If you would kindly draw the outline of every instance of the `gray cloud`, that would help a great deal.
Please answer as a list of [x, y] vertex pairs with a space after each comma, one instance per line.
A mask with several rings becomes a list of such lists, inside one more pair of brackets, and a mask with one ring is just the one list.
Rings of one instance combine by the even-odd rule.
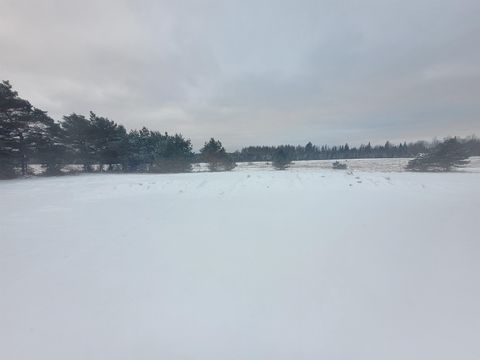
[[11, 81], [22, 95], [57, 119], [71, 112], [86, 113], [93, 110], [131, 128], [145, 126], [164, 131], [181, 132], [192, 139], [197, 147], [210, 136], [220, 137], [230, 150], [249, 144], [305, 143], [309, 140], [318, 144], [412, 139], [480, 132], [480, 48], [477, 44], [480, 33], [480, 4], [477, 0], [363, 1], [304, 0], [290, 1], [266, 0], [221, 1], [87, 0], [82, 2], [61, 0], [0, 0], [0, 77]]

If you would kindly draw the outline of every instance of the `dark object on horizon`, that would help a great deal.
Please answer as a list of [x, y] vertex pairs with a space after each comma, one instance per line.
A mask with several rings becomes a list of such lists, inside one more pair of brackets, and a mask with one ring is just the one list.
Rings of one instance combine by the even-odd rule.
[[200, 151], [200, 159], [208, 164], [209, 170], [214, 172], [221, 171], [229, 171], [236, 167], [236, 164], [230, 156], [226, 152], [221, 142], [212, 138], [207, 142], [205, 143], [203, 147]]
[[[314, 145], [310, 142], [305, 145], [255, 146], [246, 147], [239, 151], [234, 152], [232, 155], [235, 161], [240, 162], [271, 162], [274, 154], [278, 148], [282, 148], [287, 154], [290, 160], [294, 161], [311, 160], [334, 160], [380, 158], [412, 158], [422, 153], [427, 153], [440, 142], [435, 139], [431, 142], [423, 141], [419, 141], [407, 143], [393, 144], [388, 141], [383, 145], [374, 145], [368, 144], [355, 147], [347, 144], [339, 146], [318, 146]], [[458, 140], [468, 151], [471, 156], [480, 156], [480, 139], [472, 135]]]
[[244, 147], [241, 151], [236, 151], [233, 155], [237, 162], [249, 162], [272, 161], [275, 151], [281, 147], [287, 154], [290, 160], [294, 161], [309, 160], [349, 159], [362, 158], [383, 158], [402, 157], [406, 158], [411, 157], [423, 151], [427, 148], [428, 144], [422, 141], [408, 144], [404, 142], [398, 145], [394, 145], [388, 141], [383, 145], [377, 145], [373, 146], [369, 143], [358, 147], [352, 147], [347, 144], [339, 146], [317, 146], [309, 142], [305, 145], [255, 146]]
[[410, 171], [432, 172], [445, 171], [450, 171], [454, 168], [465, 166], [469, 163], [469, 154], [467, 149], [464, 144], [460, 143], [457, 138], [450, 138], [441, 143], [437, 144], [431, 151], [424, 154], [421, 154], [409, 162], [406, 169]]
[[288, 155], [286, 151], [282, 147], [278, 147], [275, 151], [272, 158], [272, 163], [273, 167], [277, 170], [284, 170], [291, 164], [291, 160]]
[[342, 163], [338, 161], [335, 161], [332, 165], [333, 169], [345, 170], [347, 169], [347, 165], [346, 163]]

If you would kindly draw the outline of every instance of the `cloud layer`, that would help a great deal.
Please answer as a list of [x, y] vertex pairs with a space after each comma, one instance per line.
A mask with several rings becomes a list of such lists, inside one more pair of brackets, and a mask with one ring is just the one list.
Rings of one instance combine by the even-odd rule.
[[313, 142], [318, 144], [412, 139], [480, 133], [480, 3], [476, 0], [363, 1], [305, 0], [290, 1], [264, 0], [222, 1], [218, 0], [188, 1], [120, 0], [86, 1], [46, 0], [42, 1], [0, 0], [0, 77], [11, 81], [20, 94], [58, 119], [71, 112], [86, 113], [91, 110], [132, 128], [144, 126], [163, 131], [184, 133], [198, 147], [210, 136], [218, 137], [232, 150], [245, 145]]

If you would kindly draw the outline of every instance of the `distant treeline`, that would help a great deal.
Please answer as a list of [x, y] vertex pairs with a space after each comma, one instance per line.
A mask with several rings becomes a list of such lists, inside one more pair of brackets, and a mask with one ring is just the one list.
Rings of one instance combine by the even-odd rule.
[[[357, 147], [352, 147], [347, 144], [339, 146], [318, 146], [314, 145], [310, 142], [303, 146], [284, 145], [278, 146], [250, 146], [243, 149], [232, 154], [235, 161], [240, 162], [272, 161], [276, 152], [281, 149], [287, 155], [288, 159], [293, 161], [306, 160], [350, 159], [369, 158], [391, 158], [414, 157], [421, 153], [425, 153], [437, 145], [441, 141], [420, 141], [408, 143], [393, 144], [388, 141], [383, 145], [377, 145], [373, 146], [369, 143], [365, 145], [363, 144]], [[470, 156], [480, 156], [480, 140], [473, 136], [462, 139], [458, 139], [467, 149]]]
[[[44, 111], [34, 107], [27, 100], [20, 98], [7, 80], [0, 83], [0, 178], [9, 178], [30, 173], [29, 164], [41, 164], [45, 175], [56, 175], [64, 173], [66, 165], [74, 164], [81, 165], [82, 171], [153, 172], [186, 172], [191, 170], [192, 162], [207, 162], [211, 171], [229, 170], [235, 167], [235, 162], [271, 161], [275, 152], [281, 151], [288, 160], [300, 160], [387, 157], [412, 157], [427, 150], [434, 144], [425, 142], [395, 145], [388, 142], [382, 146], [362, 145], [358, 147], [342, 146], [326, 146], [318, 147], [310, 143], [304, 146], [262, 146], [248, 147], [230, 154], [226, 152], [220, 141], [211, 138], [198, 153], [193, 153], [191, 141], [180, 134], [163, 133], [145, 128], [127, 131], [122, 125], [91, 112], [88, 117], [73, 113], [56, 122]], [[474, 137], [462, 140], [471, 155], [480, 155], [480, 141]]]

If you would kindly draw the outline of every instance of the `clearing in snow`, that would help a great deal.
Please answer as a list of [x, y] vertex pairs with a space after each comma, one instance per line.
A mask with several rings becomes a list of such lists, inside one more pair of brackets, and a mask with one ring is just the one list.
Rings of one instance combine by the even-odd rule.
[[97, 360], [120, 359], [251, 359], [340, 359], [391, 360], [397, 359], [474, 360], [480, 359], [480, 246], [479, 237], [480, 173], [423, 174], [419, 173], [336, 171], [328, 169], [294, 167], [288, 171], [247, 170], [224, 173], [200, 173], [157, 175], [87, 175], [0, 182], [0, 359]]

